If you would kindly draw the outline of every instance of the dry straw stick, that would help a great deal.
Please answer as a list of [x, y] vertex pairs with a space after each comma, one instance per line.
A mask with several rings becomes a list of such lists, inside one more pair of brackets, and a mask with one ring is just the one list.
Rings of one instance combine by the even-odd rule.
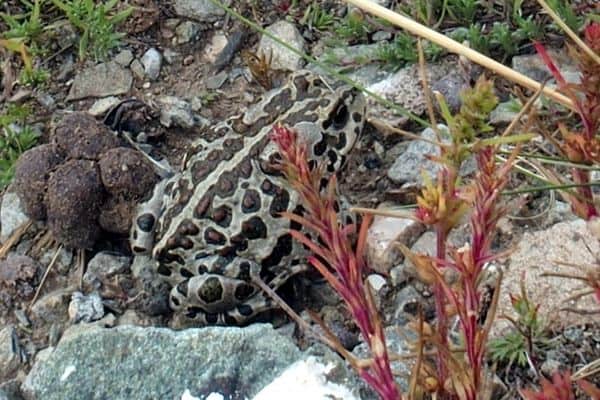
[[[344, 0], [348, 3], [352, 4], [397, 26], [415, 35], [419, 36], [443, 47], [449, 51], [463, 56], [476, 63], [501, 75], [507, 79], [535, 91], [539, 90], [542, 86], [540, 83], [486, 56], [451, 39], [446, 36], [420, 24], [413, 20], [379, 5], [369, 0]], [[574, 110], [573, 102], [567, 97], [548, 87], [544, 87], [542, 90], [544, 94], [567, 107]]]

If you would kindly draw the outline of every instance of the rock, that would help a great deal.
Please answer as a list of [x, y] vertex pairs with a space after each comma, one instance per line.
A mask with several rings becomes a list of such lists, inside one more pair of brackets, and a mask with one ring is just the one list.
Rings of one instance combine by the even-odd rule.
[[[397, 183], [414, 183], [423, 184], [422, 172], [426, 172], [429, 177], [434, 179], [440, 167], [438, 162], [429, 160], [427, 156], [439, 156], [440, 152], [438, 146], [427, 141], [414, 140], [409, 143], [407, 150], [398, 157], [388, 171], [388, 177], [393, 181]], [[424, 140], [436, 141], [436, 135], [432, 128], [427, 128], [420, 135]], [[447, 132], [445, 126], [439, 124], [440, 132]]]
[[213, 22], [217, 20], [225, 14], [225, 11], [221, 8], [215, 5], [209, 0], [175, 0], [173, 4], [175, 11], [180, 17], [189, 18], [202, 22]]
[[134, 59], [130, 65], [130, 70], [132, 71], [136, 78], [141, 79], [145, 78], [145, 72], [143, 64], [138, 59]]
[[[539, 82], [543, 82], [548, 78], [552, 76], [546, 65], [538, 54], [523, 55], [512, 57], [512, 68], [517, 71]], [[548, 49], [547, 51], [555, 64], [567, 82], [575, 84], [580, 83], [580, 73], [572, 58], [566, 53], [568, 52], [564, 50]]]
[[495, 109], [491, 112], [490, 117], [490, 123], [496, 125], [504, 124], [508, 124], [514, 120], [518, 113], [521, 106], [519, 102], [511, 101], [506, 101], [498, 104]]
[[195, 124], [195, 120], [193, 112], [189, 103], [174, 96], [163, 96], [156, 101], [161, 105], [160, 110], [160, 123], [167, 128], [173, 125], [188, 129], [192, 128]]
[[96, 117], [103, 115], [107, 112], [113, 107], [120, 103], [120, 98], [113, 96], [111, 96], [95, 101], [88, 111], [89, 114]]
[[17, 379], [11, 379], [0, 384], [0, 400], [23, 400], [23, 398], [20, 389], [21, 381]]
[[10, 325], [0, 329], [0, 382], [10, 379], [18, 369], [21, 363], [21, 352], [18, 337], [14, 326]]
[[[40, 264], [29, 256], [21, 255], [11, 252], [5, 259], [0, 261], [0, 294], [7, 296], [7, 306], [11, 308], [13, 302], [18, 301], [30, 300], [34, 296], [35, 288], [39, 283], [41, 276], [41, 268]], [[0, 303], [5, 302], [0, 295]]]
[[25, 224], [29, 221], [29, 217], [25, 213], [22, 203], [18, 195], [13, 192], [5, 192], [2, 198], [2, 203], [0, 209], [0, 225], [1, 229], [0, 234], [0, 242], [4, 243], [13, 233], [16, 229]]
[[405, 326], [409, 322], [416, 319], [415, 318], [418, 314], [419, 306], [424, 304], [425, 300], [421, 294], [415, 289], [415, 287], [409, 284], [402, 289], [395, 295], [394, 306], [394, 325], [399, 326]]
[[[460, 109], [462, 102], [460, 95], [462, 91], [470, 87], [463, 74], [462, 74], [457, 71], [453, 71], [431, 83], [431, 88], [432, 92], [438, 92], [442, 94], [452, 114], [457, 113]], [[434, 105], [439, 109], [439, 103], [434, 99], [432, 99]]]
[[175, 31], [177, 36], [176, 43], [178, 44], [182, 44], [194, 41], [196, 40], [200, 31], [200, 25], [192, 21], [184, 21], [178, 25]]
[[227, 72], [223, 71], [210, 78], [207, 83], [206, 86], [207, 89], [212, 90], [219, 89], [226, 81], [228, 77], [228, 76]]
[[[508, 266], [504, 273], [496, 318], [492, 332], [496, 335], [513, 326], [499, 316], [504, 315], [514, 316], [509, 295], [520, 293], [520, 285], [524, 282], [531, 303], [539, 305], [538, 316], [548, 323], [551, 330], [581, 323], [581, 315], [564, 309], [598, 310], [598, 305], [590, 295], [567, 302], [567, 298], [586, 286], [579, 280], [557, 277], [543, 277], [541, 273], [556, 272], [584, 275], [587, 268], [597, 268], [596, 254], [600, 254], [600, 242], [583, 219], [559, 223], [545, 230], [524, 234], [508, 261]], [[586, 315], [586, 323], [600, 323], [600, 313]], [[561, 266], [557, 262], [567, 262], [581, 267], [577, 269]]]
[[[332, 363], [325, 365], [316, 358], [311, 356], [306, 359], [297, 361], [286, 369], [283, 373], [256, 395], [252, 400], [270, 400], [282, 398], [283, 394], [301, 393], [298, 398], [309, 399], [330, 399], [360, 400], [349, 388], [344, 386], [330, 382], [328, 376], [333, 367]], [[292, 395], [291, 400], [296, 396]], [[285, 396], [287, 399], [291, 396]]]
[[94, 256], [88, 263], [86, 271], [83, 278], [83, 282], [93, 288], [98, 290], [101, 286], [112, 282], [113, 278], [118, 275], [126, 272], [129, 268], [131, 264], [131, 260], [129, 257], [106, 251], [101, 251]]
[[[292, 71], [296, 71], [304, 65], [304, 60], [300, 56], [275, 42], [270, 37], [263, 35], [259, 43], [257, 54], [263, 54], [268, 57], [271, 56], [271, 67], [275, 69]], [[294, 24], [284, 20], [280, 20], [266, 28], [266, 31], [283, 41], [298, 51], [303, 51], [305, 45], [305, 41], [300, 33]]]
[[407, 246], [412, 245], [412, 242], [421, 235], [425, 229], [425, 225], [410, 219], [376, 216], [367, 234], [367, 258], [369, 267], [374, 270], [384, 274], [390, 271], [392, 267], [402, 262], [403, 256], [396, 243], [401, 243]]
[[120, 326], [110, 329], [95, 328], [79, 329], [72, 333], [68, 330], [54, 350], [44, 359], [36, 360], [22, 387], [25, 394], [34, 398], [47, 400], [92, 399], [110, 398], [111, 400], [130, 399], [132, 392], [139, 399], [179, 399], [187, 389], [191, 395], [202, 398], [212, 392], [218, 392], [228, 397], [251, 398], [288, 366], [301, 358], [301, 354], [291, 339], [278, 335], [270, 325], [255, 324], [246, 328], [214, 327], [177, 331], [161, 328], [146, 328], [127, 326]]
[[[385, 98], [403, 107], [414, 114], [420, 115], [425, 112], [426, 108], [425, 96], [422, 88], [419, 70], [419, 66], [415, 64], [401, 69], [382, 80], [367, 87], [368, 90]], [[375, 101], [370, 96], [367, 100], [367, 109], [369, 113], [368, 119], [378, 121], [391, 126], [398, 126], [404, 124], [408, 119], [406, 116], [400, 115], [392, 109]], [[428, 82], [432, 84], [444, 77], [453, 73], [457, 68], [456, 63], [452, 61], [446, 61], [438, 63], [428, 63], [427, 68]]]
[[213, 36], [208, 46], [206, 46], [204, 56], [208, 62], [213, 63], [213, 68], [217, 73], [230, 64], [236, 54], [240, 49], [243, 46], [244, 40], [247, 36], [247, 32], [244, 28], [234, 30], [227, 38], [223, 33], [218, 33]]
[[[388, 354], [393, 354], [398, 356], [399, 360], [391, 362], [391, 368], [394, 373], [396, 382], [400, 388], [401, 392], [405, 393], [407, 392], [413, 361], [411, 347], [406, 340], [415, 341], [416, 337], [415, 333], [407, 327], [399, 326], [389, 326], [384, 329]], [[371, 356], [366, 343], [362, 342], [351, 353], [362, 359], [366, 359]], [[368, 394], [361, 396], [366, 399], [378, 398], [369, 387]], [[364, 388], [366, 383], [361, 382]]]
[[131, 88], [133, 81], [132, 73], [129, 70], [122, 67], [114, 61], [105, 62], [84, 70], [77, 74], [74, 80], [68, 95], [67, 101], [79, 100], [89, 97], [104, 97], [128, 93]]
[[15, 174], [13, 182], [13, 186], [22, 203], [26, 214], [33, 219], [41, 220], [46, 218], [46, 206], [44, 200], [47, 182], [50, 172], [62, 161], [62, 157], [58, 153], [56, 146], [49, 144], [43, 144], [26, 151], [19, 158], [15, 167]]
[[97, 292], [93, 292], [87, 296], [80, 292], [77, 291], [72, 294], [71, 301], [68, 308], [69, 319], [74, 323], [83, 322], [89, 323], [101, 319], [104, 315], [104, 308], [101, 298]]
[[52, 261], [53, 258], [55, 258], [54, 263], [53, 270], [63, 275], [67, 275], [73, 261], [73, 252], [70, 250], [63, 247], [58, 250], [58, 255], [56, 255], [58, 249], [52, 248], [47, 250], [43, 252], [39, 258], [39, 263], [45, 266], [49, 265]]
[[123, 67], [127, 67], [130, 65], [134, 58], [132, 51], [128, 49], [125, 49], [121, 51], [115, 56], [114, 61], [118, 64]]
[[73, 289], [68, 288], [54, 291], [38, 299], [31, 309], [31, 311], [34, 317], [45, 322], [65, 322], [68, 317], [68, 306]]
[[181, 54], [169, 48], [163, 50], [163, 56], [165, 60], [168, 64], [174, 64], [176, 60], [180, 58]]
[[161, 68], [162, 60], [162, 55], [158, 50], [154, 48], [149, 48], [144, 54], [141, 59], [141, 62], [144, 68], [145, 73], [151, 80], [155, 80], [159, 78]]

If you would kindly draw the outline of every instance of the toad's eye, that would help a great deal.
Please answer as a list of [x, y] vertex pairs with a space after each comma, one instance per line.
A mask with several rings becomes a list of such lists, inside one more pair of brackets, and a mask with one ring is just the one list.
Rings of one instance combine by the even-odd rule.
[[347, 106], [342, 102], [336, 109], [332, 119], [332, 124], [335, 129], [343, 129], [346, 125], [349, 119], [349, 114]]

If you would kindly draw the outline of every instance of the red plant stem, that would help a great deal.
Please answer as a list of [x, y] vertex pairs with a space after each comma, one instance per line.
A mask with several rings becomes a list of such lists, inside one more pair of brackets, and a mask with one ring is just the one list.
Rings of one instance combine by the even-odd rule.
[[[446, 311], [446, 299], [444, 289], [440, 283], [435, 283], [433, 287], [433, 292], [434, 296], [437, 321], [437, 328], [439, 335], [440, 345], [444, 348], [448, 348], [448, 319]], [[446, 256], [446, 247], [447, 231], [446, 227], [439, 223], [436, 227], [436, 255], [438, 260], [445, 260]], [[436, 361], [438, 377], [439, 379], [442, 388], [448, 375], [447, 366], [447, 360], [444, 359], [444, 352], [438, 352]], [[444, 268], [438, 262], [438, 269]]]
[[580, 195], [585, 203], [584, 206], [586, 211], [585, 219], [588, 220], [592, 219], [594, 217], [598, 217], [598, 212], [594, 204], [594, 201], [592, 189], [589, 185], [589, 173], [584, 170], [576, 168], [572, 168], [572, 172], [575, 183], [583, 185], [577, 188], [577, 190]]

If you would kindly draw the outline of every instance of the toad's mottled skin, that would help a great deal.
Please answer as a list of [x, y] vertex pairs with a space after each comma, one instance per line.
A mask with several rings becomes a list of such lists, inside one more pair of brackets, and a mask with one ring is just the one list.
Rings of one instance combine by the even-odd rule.
[[245, 323], [258, 314], [275, 306], [252, 281], [252, 277], [259, 277], [275, 290], [301, 267], [303, 249], [293, 242], [288, 230], [293, 227], [289, 220], [280, 216], [280, 211], [299, 211], [298, 196], [272, 167], [271, 162], [277, 151], [268, 136], [273, 124], [281, 124], [297, 131], [300, 138], [308, 144], [308, 158], [317, 162], [326, 162], [328, 173], [333, 173], [342, 165], [346, 154], [350, 151], [363, 127], [365, 107], [364, 97], [357, 90], [338, 84], [329, 85], [323, 79], [304, 70], [292, 75], [286, 85], [267, 93], [242, 116], [219, 124], [213, 130], [211, 139], [202, 138], [193, 145], [188, 159], [182, 172], [158, 184], [151, 199], [140, 206], [132, 234], [132, 247], [135, 253], [151, 254], [157, 262], [158, 273], [166, 278], [172, 285], [170, 304], [173, 309], [200, 323], [236, 325]]

